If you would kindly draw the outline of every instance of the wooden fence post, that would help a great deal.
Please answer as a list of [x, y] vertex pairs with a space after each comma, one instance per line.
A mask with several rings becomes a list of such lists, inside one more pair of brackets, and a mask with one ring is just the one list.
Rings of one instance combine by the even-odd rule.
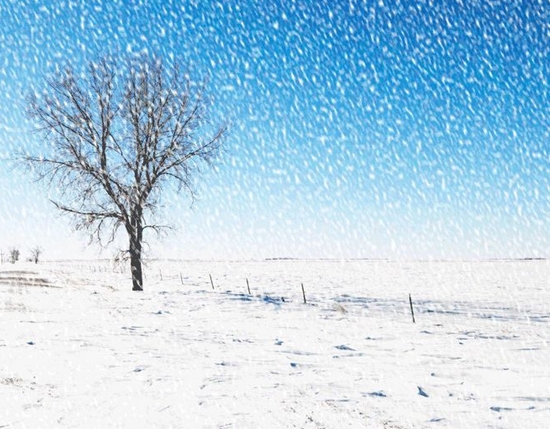
[[213, 290], [215, 289], [213, 281], [211, 274], [209, 274], [211, 285]]
[[411, 295], [409, 292], [409, 299], [410, 309], [412, 317], [413, 323], [416, 323], [415, 320], [413, 305]]

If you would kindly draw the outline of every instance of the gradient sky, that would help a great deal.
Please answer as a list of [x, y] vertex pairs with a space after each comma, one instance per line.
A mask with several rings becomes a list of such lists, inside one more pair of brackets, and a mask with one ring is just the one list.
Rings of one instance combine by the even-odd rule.
[[[198, 78], [209, 76], [208, 91], [213, 100], [212, 117], [231, 122], [225, 153], [216, 169], [199, 178], [200, 199], [191, 208], [188, 198], [165, 193], [163, 217], [177, 227], [163, 242], [150, 237], [150, 256], [196, 258], [324, 257], [427, 258], [550, 257], [550, 142], [549, 138], [550, 4], [531, 1], [270, 1], [237, 0], [224, 2], [147, 0], [137, 1], [0, 1], [0, 187], [0, 249], [17, 245], [23, 250], [41, 244], [47, 258], [97, 256], [96, 248], [84, 250], [85, 237], [72, 231], [68, 219], [60, 218], [48, 202], [48, 191], [7, 161], [18, 149], [36, 149], [42, 143], [24, 118], [25, 94], [43, 85], [44, 77], [65, 62], [81, 65], [102, 55], [146, 51], [168, 57], [177, 56], [189, 64]], [[115, 247], [101, 253], [111, 257]]]

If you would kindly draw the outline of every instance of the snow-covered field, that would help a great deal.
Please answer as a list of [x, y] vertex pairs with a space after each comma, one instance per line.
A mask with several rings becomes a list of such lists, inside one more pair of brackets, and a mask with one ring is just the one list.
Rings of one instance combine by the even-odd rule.
[[[429, 262], [329, 261], [201, 262], [173, 261], [149, 262], [144, 293], [132, 292], [128, 274], [104, 261], [0, 265], [0, 428], [483, 428], [546, 428], [550, 418], [550, 261]], [[407, 294], [412, 293], [417, 324], [412, 323]], [[303, 305], [302, 282], [308, 303]], [[212, 290], [209, 273], [216, 287]], [[246, 277], [252, 293], [248, 295]]]

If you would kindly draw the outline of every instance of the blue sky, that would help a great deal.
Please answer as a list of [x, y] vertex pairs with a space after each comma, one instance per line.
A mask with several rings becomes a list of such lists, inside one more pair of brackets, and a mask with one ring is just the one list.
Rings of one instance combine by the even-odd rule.
[[[24, 119], [24, 95], [57, 66], [67, 61], [82, 65], [105, 54], [147, 51], [170, 57], [174, 55], [188, 63], [197, 77], [208, 76], [213, 118], [228, 119], [232, 125], [226, 143], [226, 151], [215, 171], [200, 177], [200, 197], [191, 210], [185, 196], [165, 195], [163, 216], [177, 227], [162, 243], [151, 237], [151, 255], [196, 258], [322, 257], [423, 258], [550, 257], [549, 126], [550, 6], [528, 1], [294, 1], [67, 1], [61, 2], [0, 0], [0, 45], [0, 152], [5, 159], [22, 147], [36, 148], [42, 142]], [[50, 258], [97, 254], [83, 248], [84, 238], [71, 230], [68, 220], [58, 217], [47, 201], [48, 191], [2, 161], [0, 184], [1, 248], [17, 245], [24, 249], [40, 244]]]

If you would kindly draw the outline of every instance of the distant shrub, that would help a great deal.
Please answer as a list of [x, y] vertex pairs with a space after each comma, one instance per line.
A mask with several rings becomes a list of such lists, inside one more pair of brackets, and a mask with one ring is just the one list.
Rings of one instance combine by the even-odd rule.
[[31, 261], [35, 263], [36, 265], [39, 261], [39, 259], [42, 253], [42, 249], [38, 246], [37, 246], [32, 249], [31, 250]]
[[129, 252], [126, 250], [119, 250], [114, 256], [112, 260], [112, 267], [113, 271], [125, 272], [125, 267], [130, 258]]
[[19, 249], [15, 248], [10, 248], [9, 251], [9, 261], [13, 264], [18, 261], [20, 256], [20, 252]]

